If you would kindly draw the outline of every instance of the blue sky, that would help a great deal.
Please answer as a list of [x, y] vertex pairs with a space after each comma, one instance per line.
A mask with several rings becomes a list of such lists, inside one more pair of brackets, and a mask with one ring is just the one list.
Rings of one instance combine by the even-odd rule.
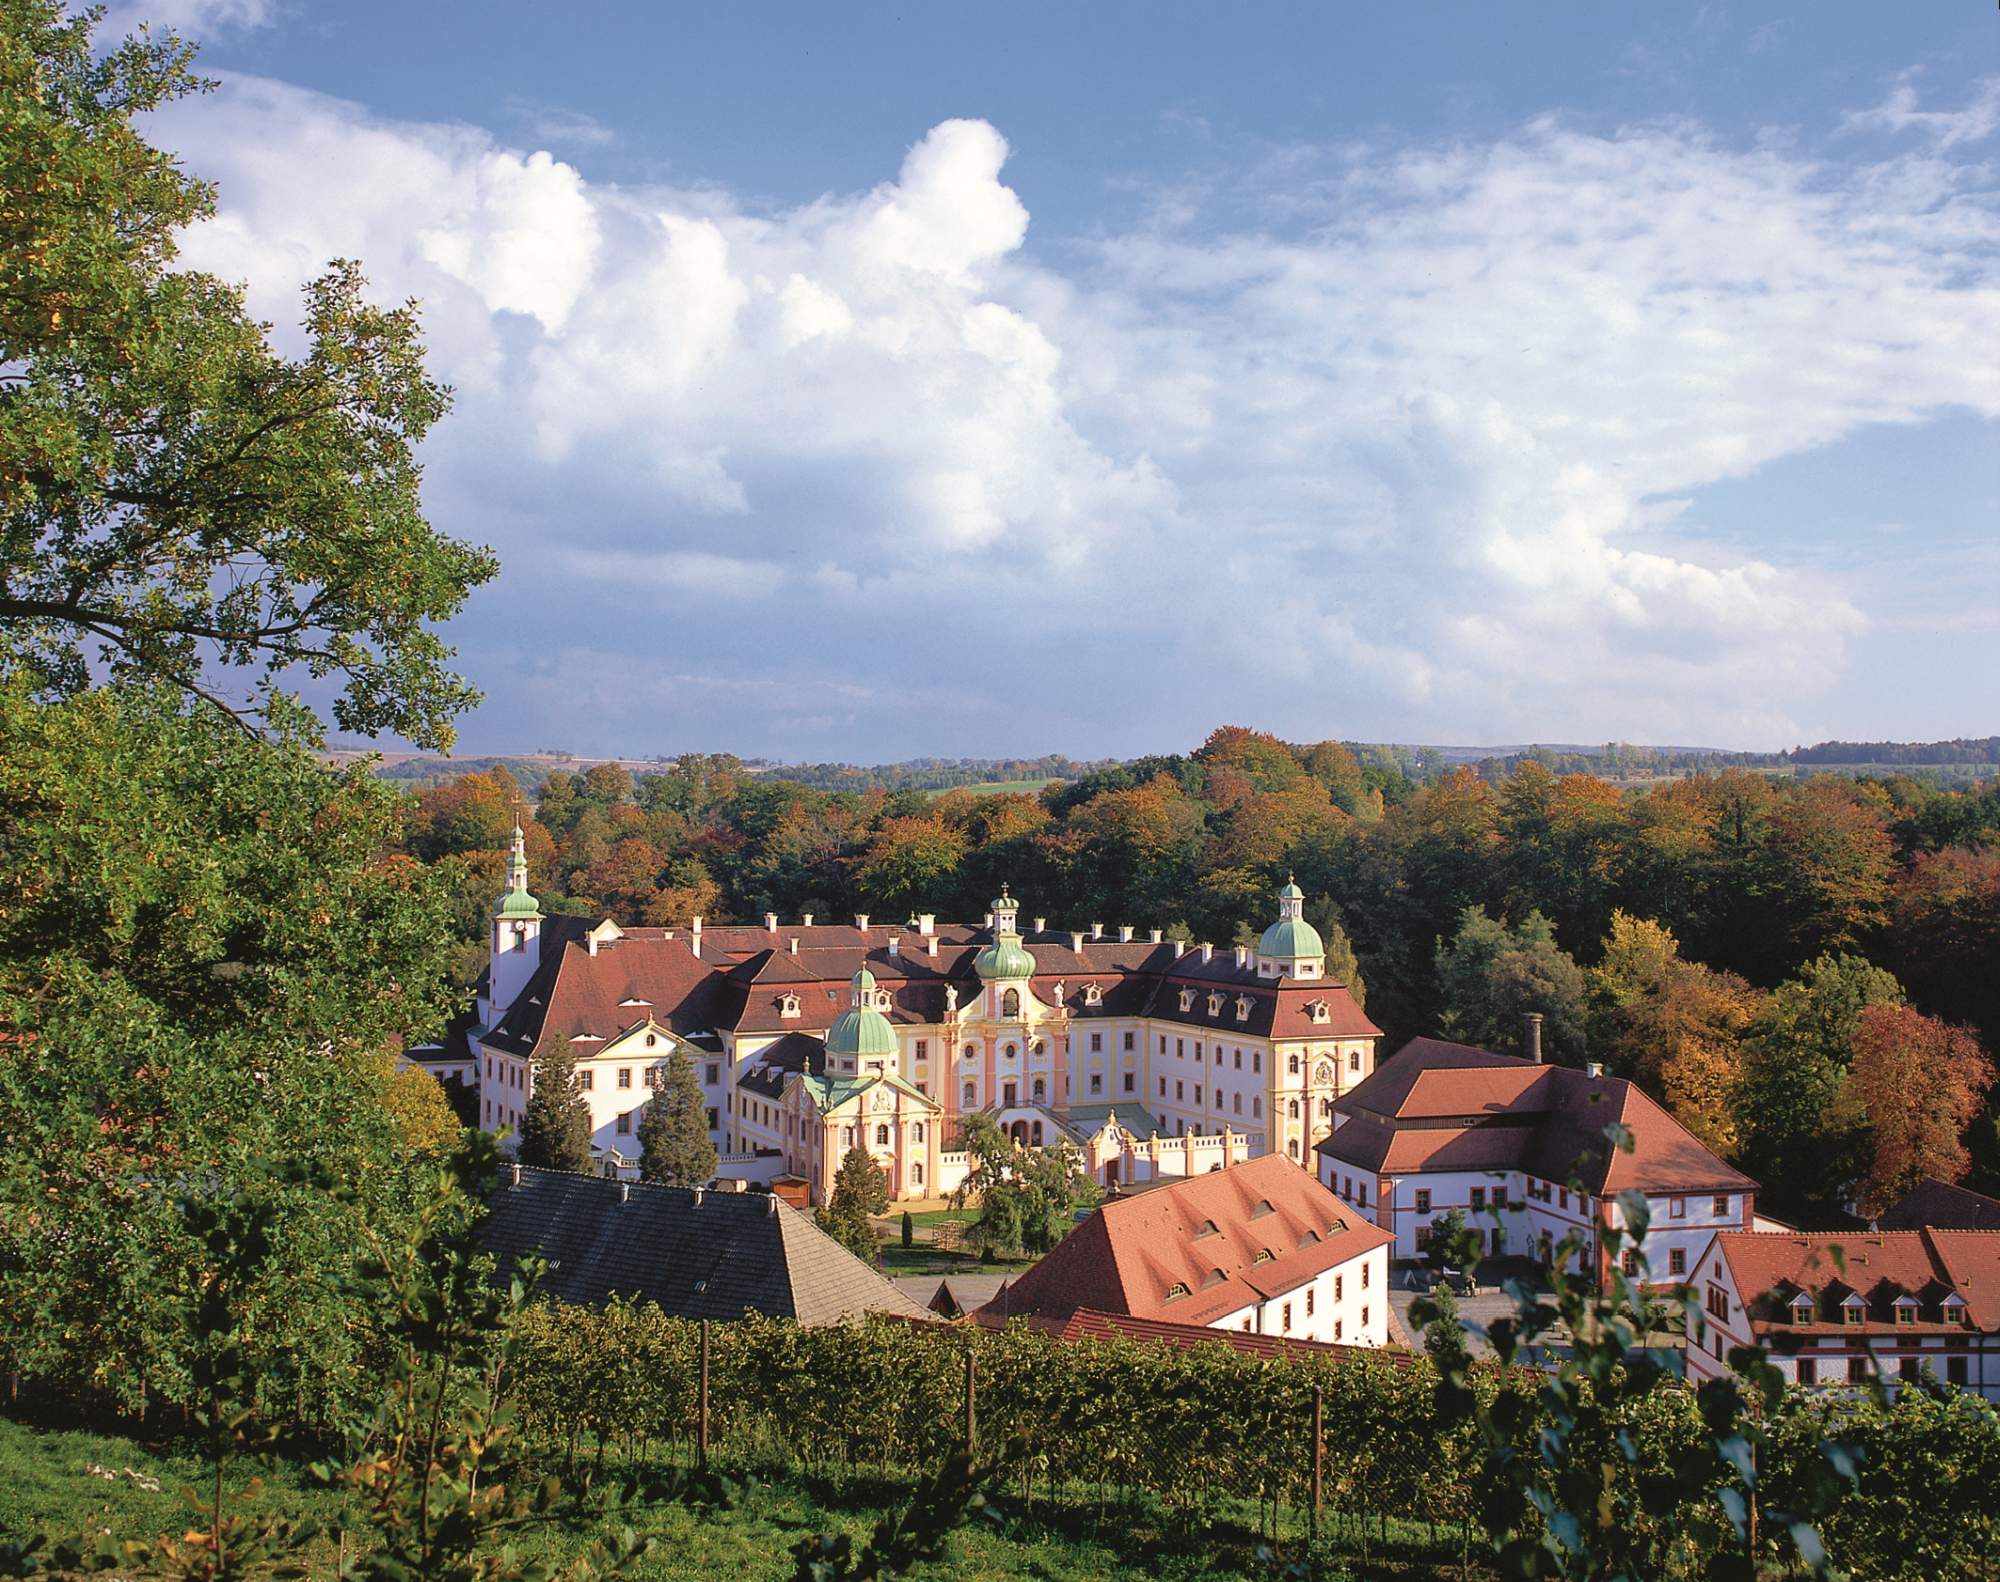
[[1177, 749], [1227, 720], [1292, 736], [1463, 742], [1626, 739], [1769, 747], [1831, 735], [1919, 737], [2000, 730], [2000, 16], [1983, 0], [1930, 4], [719, 7], [161, 0], [148, 13], [198, 36], [221, 92], [158, 116], [153, 132], [221, 186], [221, 215], [186, 239], [189, 260], [248, 282], [254, 305], [289, 335], [301, 283], [332, 255], [360, 256], [383, 296], [416, 296], [458, 410], [427, 448], [427, 503], [441, 527], [495, 545], [505, 569], [450, 632], [488, 701], [462, 728], [462, 749], [649, 753], [701, 748], [808, 759]]

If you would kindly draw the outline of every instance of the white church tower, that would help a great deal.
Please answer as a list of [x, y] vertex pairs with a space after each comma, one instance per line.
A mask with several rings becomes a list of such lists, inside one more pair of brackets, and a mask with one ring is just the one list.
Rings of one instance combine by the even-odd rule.
[[1290, 877], [1277, 893], [1279, 916], [1262, 934], [1257, 951], [1257, 967], [1261, 978], [1321, 978], [1325, 972], [1325, 946], [1316, 929], [1303, 918], [1303, 892]]
[[523, 831], [515, 824], [508, 866], [508, 888], [498, 900], [493, 911], [487, 995], [481, 1008], [481, 1020], [489, 1029], [503, 1016], [538, 967], [540, 958], [539, 935], [543, 919], [536, 898], [529, 892]]

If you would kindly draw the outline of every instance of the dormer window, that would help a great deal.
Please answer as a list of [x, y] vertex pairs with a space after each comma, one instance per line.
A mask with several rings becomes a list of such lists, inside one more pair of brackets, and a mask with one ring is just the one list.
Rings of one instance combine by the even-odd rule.
[[1260, 1200], [1250, 1211], [1249, 1218], [1253, 1221], [1269, 1215], [1275, 1211], [1274, 1206], [1267, 1200]]
[[1795, 1324], [1804, 1325], [1814, 1321], [1814, 1302], [1809, 1294], [1802, 1293], [1793, 1299], [1791, 1306], [1791, 1321]]
[[1248, 996], [1240, 995], [1236, 998], [1235, 1007], [1236, 1019], [1240, 1022], [1248, 1020], [1252, 1003]]
[[1968, 1322], [1968, 1310], [1966, 1302], [1956, 1291], [1947, 1294], [1940, 1303], [1942, 1320], [1949, 1324], [1964, 1324]]
[[1211, 992], [1207, 998], [1207, 1014], [1212, 1017], [1219, 1015], [1223, 997], [1220, 992]]
[[1185, 1283], [1177, 1282], [1168, 1288], [1164, 1300], [1170, 1302], [1188, 1296], [1190, 1292], [1189, 1288]]
[[1324, 1024], [1330, 1021], [1330, 1008], [1328, 1002], [1321, 999], [1316, 999], [1308, 1003], [1306, 1009], [1311, 1022], [1318, 1024]]
[[1204, 1220], [1196, 1229], [1194, 1233], [1194, 1239], [1200, 1239], [1219, 1234], [1219, 1228], [1213, 1220]]
[[797, 994], [787, 993], [780, 996], [778, 1003], [781, 1016], [787, 1018], [795, 1018], [799, 1016], [801, 1011], [801, 1002]]
[[1083, 992], [1083, 1001], [1086, 1006], [1096, 1006], [1101, 1005], [1103, 998], [1102, 990], [1099, 985], [1094, 983], [1086, 986]]
[[1259, 1250], [1252, 1260], [1253, 1266], [1275, 1260], [1275, 1253], [1267, 1247]]
[[1179, 1007], [1182, 1012], [1191, 1011], [1195, 998], [1195, 991], [1191, 988], [1183, 988], [1179, 995]]
[[1202, 1283], [1204, 1289], [1208, 1289], [1225, 1282], [1228, 1278], [1225, 1272], [1220, 1268], [1211, 1268], [1204, 1277]]
[[1299, 1244], [1300, 1251], [1321, 1242], [1322, 1238], [1318, 1232], [1312, 1229], [1308, 1228], [1301, 1237]]
[[1850, 1293], [1841, 1303], [1843, 1323], [1850, 1325], [1858, 1325], [1864, 1323], [1867, 1316], [1865, 1300], [1857, 1293]]

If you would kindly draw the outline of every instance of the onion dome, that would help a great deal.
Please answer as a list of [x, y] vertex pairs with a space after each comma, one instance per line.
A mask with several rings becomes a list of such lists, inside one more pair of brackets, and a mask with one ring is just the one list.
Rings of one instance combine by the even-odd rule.
[[825, 1048], [829, 1058], [892, 1058], [898, 1054], [898, 1042], [892, 1024], [876, 1006], [877, 982], [866, 966], [858, 970], [851, 981], [851, 1007], [837, 1017], [826, 1035]]

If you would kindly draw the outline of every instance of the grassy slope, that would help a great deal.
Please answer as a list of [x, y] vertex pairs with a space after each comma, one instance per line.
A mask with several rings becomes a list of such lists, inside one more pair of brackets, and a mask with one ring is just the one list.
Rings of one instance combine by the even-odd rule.
[[[552, 1523], [515, 1537], [520, 1551], [559, 1560], [576, 1552], [595, 1525], [627, 1524], [655, 1540], [654, 1551], [627, 1573], [628, 1582], [785, 1582], [794, 1574], [789, 1547], [808, 1533], [847, 1532], [859, 1548], [884, 1510], [900, 1504], [906, 1482], [860, 1474], [837, 1480], [799, 1478], [755, 1483], [739, 1509], [698, 1514], [675, 1504], [656, 1504], [610, 1516]], [[180, 1490], [206, 1480], [201, 1462], [187, 1452], [89, 1432], [51, 1431], [0, 1418], [0, 1535], [16, 1537], [43, 1527], [63, 1536], [85, 1528], [123, 1538], [150, 1538], [183, 1530], [189, 1517]], [[977, 1523], [954, 1536], [948, 1558], [910, 1573], [913, 1578], [976, 1582], [1083, 1582], [1269, 1575], [1254, 1559], [1252, 1536], [1239, 1530], [1217, 1539], [1219, 1555], [1164, 1552], [1121, 1527], [1115, 1514], [1104, 1543], [1084, 1531], [1055, 1532], [1037, 1522]], [[279, 1517], [333, 1524], [341, 1512], [336, 1495], [303, 1487], [292, 1468], [269, 1470], [261, 1508]], [[1378, 1548], [1365, 1575], [1409, 1579], [1457, 1575], [1457, 1565], [1425, 1564], [1415, 1530], [1399, 1531], [1388, 1565]], [[332, 1574], [334, 1553], [323, 1541], [306, 1558], [315, 1575]], [[240, 1488], [254, 1470], [245, 1464], [231, 1475], [231, 1488]], [[1331, 1582], [1347, 1574], [1337, 1562], [1321, 1575]], [[159, 1483], [158, 1492], [146, 1489], [128, 1473]], [[1286, 1559], [1297, 1558], [1296, 1543], [1286, 1542]]]

